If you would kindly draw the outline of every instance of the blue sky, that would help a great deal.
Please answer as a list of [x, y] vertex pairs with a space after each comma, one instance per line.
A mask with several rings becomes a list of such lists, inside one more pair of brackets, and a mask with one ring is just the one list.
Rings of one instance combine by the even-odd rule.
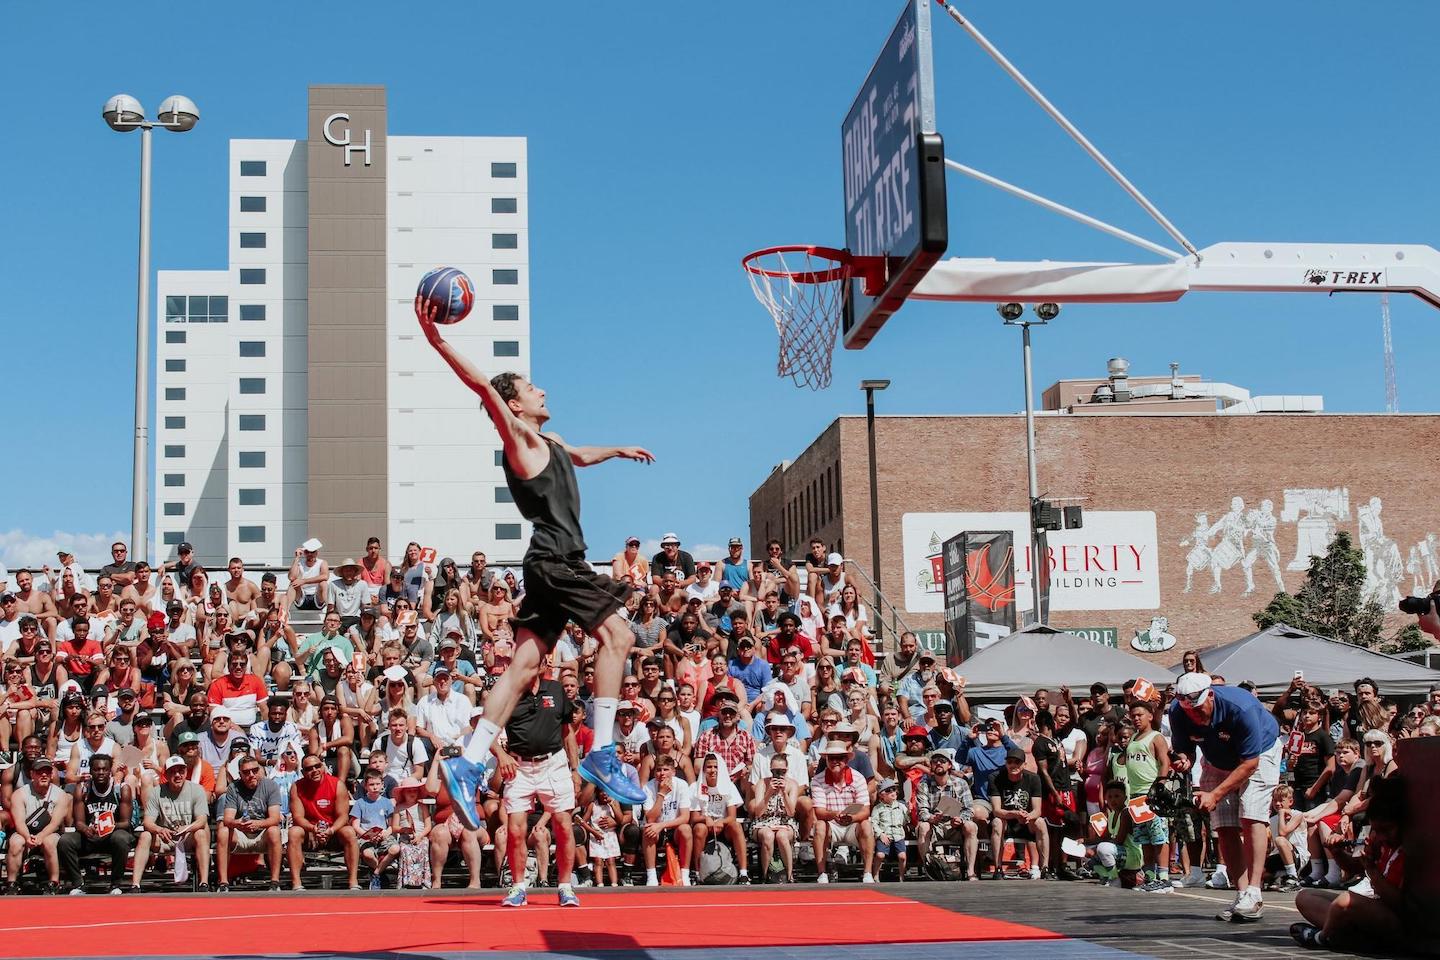
[[[607, 464], [582, 479], [589, 541], [599, 556], [632, 531], [648, 540], [674, 528], [690, 544], [717, 544], [746, 529], [747, 496], [779, 461], [794, 456], [836, 416], [864, 412], [859, 378], [889, 377], [881, 413], [1009, 412], [1021, 408], [1016, 337], [986, 305], [910, 304], [863, 353], [840, 352], [829, 392], [801, 391], [774, 376], [775, 336], [736, 265], [744, 251], [771, 243], [841, 241], [839, 122], [901, 7], [897, 0], [735, 1], [723, 5], [422, 3], [125, 4], [132, 44], [117, 41], [115, 16], [47, 4], [12, 4], [0, 44], [0, 72], [20, 114], [0, 155], [0, 321], [7, 333], [10, 475], [0, 502], [0, 561], [44, 560], [58, 540], [97, 560], [113, 531], [128, 530], [138, 141], [108, 131], [98, 113], [109, 94], [128, 91], [152, 109], [168, 93], [184, 92], [199, 103], [203, 120], [192, 134], [155, 134], [154, 268], [211, 269], [225, 266], [227, 139], [303, 136], [307, 83], [385, 83], [393, 134], [521, 135], [529, 137], [534, 378], [550, 392], [555, 428], [575, 442], [646, 444], [660, 457], [656, 465]], [[1347, 4], [966, 2], [961, 7], [1199, 246], [1223, 240], [1440, 242], [1432, 39], [1440, 29], [1440, 4], [1409, 0], [1374, 9]], [[1379, 307], [1374, 298], [1207, 294], [1171, 305], [1070, 307], [1036, 338], [1035, 381], [1101, 373], [1108, 356], [1127, 355], [1135, 373], [1166, 372], [1168, 363], [1262, 393], [1321, 393], [1332, 412], [1384, 409]], [[935, 19], [938, 119], [950, 156], [1168, 244], [1159, 230], [937, 8]], [[951, 174], [951, 255], [1031, 259], [1128, 259], [1144, 253]], [[1440, 410], [1435, 314], [1400, 296], [1391, 300], [1401, 410]]]

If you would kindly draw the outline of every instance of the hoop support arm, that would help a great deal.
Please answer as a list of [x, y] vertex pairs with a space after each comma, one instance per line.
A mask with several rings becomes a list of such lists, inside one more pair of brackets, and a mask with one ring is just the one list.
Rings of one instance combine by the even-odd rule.
[[1140, 190], [1055, 106], [1044, 95], [1015, 65], [948, 0], [935, 0], [949, 16], [966, 31], [997, 64], [1108, 174], [1178, 243], [1193, 256], [1199, 258], [1203, 255]]
[[1332, 293], [1338, 292], [1409, 293], [1440, 309], [1440, 251], [1426, 245], [1365, 244], [1318, 244], [1223, 242], [1201, 249], [1199, 262], [1186, 259], [1164, 264], [1145, 264], [1047, 261], [1024, 262], [953, 258], [939, 261], [912, 292], [911, 299], [986, 302], [1126, 303], [1175, 301], [1190, 291], [1231, 292]]

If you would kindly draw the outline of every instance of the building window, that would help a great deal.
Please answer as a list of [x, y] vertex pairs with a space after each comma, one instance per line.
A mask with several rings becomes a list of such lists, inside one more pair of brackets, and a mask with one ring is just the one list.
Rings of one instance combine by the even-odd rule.
[[495, 285], [514, 285], [518, 284], [518, 270], [502, 269], [496, 269], [492, 271], [492, 283]]
[[266, 306], [263, 304], [242, 304], [239, 308], [240, 321], [262, 321], [266, 319]]
[[254, 160], [242, 160], [240, 163], [240, 175], [248, 177], [253, 176], [265, 176], [267, 166], [266, 161]]
[[257, 285], [266, 283], [266, 270], [262, 268], [242, 268], [240, 271], [240, 283], [243, 285]]
[[502, 467], [504, 463], [504, 453], [503, 449], [494, 450], [494, 465], [497, 467]]
[[[223, 323], [228, 321], [228, 296], [195, 296], [167, 295], [165, 306], [165, 322], [171, 323]], [[167, 342], [185, 342], [182, 331], [182, 339]]]
[[185, 457], [185, 445], [165, 445], [163, 451], [163, 456], [168, 459], [181, 458]]
[[267, 198], [264, 196], [241, 196], [239, 200], [240, 204], [240, 212], [266, 212], [267, 206]]
[[491, 201], [491, 207], [492, 213], [499, 214], [509, 214], [518, 212], [518, 202], [516, 198], [512, 197], [493, 197]]
[[168, 516], [184, 516], [184, 504], [175, 502], [166, 502], [163, 506], [163, 515]]
[[518, 341], [499, 340], [494, 342], [493, 347], [493, 355], [497, 357], [518, 357], [520, 354]]
[[517, 321], [520, 319], [519, 312], [519, 306], [515, 304], [496, 304], [492, 306], [492, 320], [497, 321]]
[[514, 503], [513, 495], [507, 486], [494, 486], [494, 499], [496, 503]]
[[238, 345], [239, 349], [239, 356], [243, 358], [262, 358], [266, 356], [266, 345], [264, 341], [240, 341]]
[[518, 172], [516, 162], [492, 162], [491, 167], [491, 174], [492, 178], [516, 178]]
[[492, 233], [492, 249], [518, 249], [518, 234], [512, 233]]
[[262, 395], [266, 393], [266, 382], [265, 378], [253, 378], [243, 377], [239, 379], [239, 393], [242, 395]]
[[163, 480], [164, 487], [184, 487], [184, 474], [165, 474]]
[[164, 363], [165, 372], [170, 373], [184, 373], [186, 370], [186, 360], [182, 358], [180, 359], [166, 359]]
[[238, 490], [238, 505], [243, 506], [262, 506], [266, 504], [266, 490], [262, 488], [242, 488]]
[[166, 306], [165, 311], [165, 319], [167, 323], [186, 323], [186, 296], [167, 295], [165, 299]]
[[261, 249], [266, 248], [266, 234], [263, 232], [241, 232], [239, 239], [240, 241], [239, 246], [243, 249]]
[[521, 524], [515, 523], [497, 523], [495, 526], [495, 540], [520, 540], [522, 535], [522, 528]]
[[244, 432], [253, 432], [264, 431], [266, 428], [266, 416], [263, 414], [240, 414], [238, 420], [238, 430]]
[[240, 451], [238, 455], [238, 466], [241, 468], [262, 468], [266, 466], [266, 451]]
[[186, 428], [186, 417], [182, 416], [166, 416], [163, 421], [165, 429], [170, 430], [182, 430]]
[[180, 387], [166, 387], [164, 393], [164, 399], [168, 401], [184, 401], [186, 398], [186, 388]]
[[187, 332], [182, 330], [167, 330], [165, 333], [165, 342], [168, 344], [185, 344], [187, 341]]
[[243, 525], [238, 527], [238, 541], [244, 543], [260, 543], [265, 541], [266, 537], [265, 532], [266, 528], [262, 525], [247, 526]]
[[183, 531], [168, 531], [163, 533], [163, 544], [170, 546], [174, 546], [179, 544], [185, 542], [185, 535]]

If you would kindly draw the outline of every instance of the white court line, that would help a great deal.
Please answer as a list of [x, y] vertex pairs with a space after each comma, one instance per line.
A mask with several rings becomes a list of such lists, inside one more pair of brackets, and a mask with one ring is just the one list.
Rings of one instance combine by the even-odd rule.
[[[319, 911], [281, 914], [271, 913], [246, 915], [228, 914], [173, 918], [141, 919], [68, 924], [52, 924], [28, 926], [0, 926], [0, 933], [14, 933], [58, 930], [75, 931], [141, 925], [207, 923], [219, 920], [247, 921], [252, 920], [272, 920], [282, 917], [335, 917], [405, 915], [429, 917], [439, 914], [471, 914], [478, 909], [489, 912], [514, 913], [496, 904], [477, 904], [473, 907], [458, 909], [361, 910], [351, 911]], [[585, 906], [581, 908], [587, 913], [607, 911], [725, 909], [740, 907], [755, 909], [782, 909], [796, 906], [893, 907], [897, 901], [887, 896], [886, 900], [844, 902], [832, 900], [771, 903], [753, 901], [687, 904], [670, 902], [668, 898], [658, 898], [655, 905]], [[571, 912], [575, 909], [556, 906], [527, 906], [520, 914], [525, 915], [541, 912]]]
[[[1171, 895], [1209, 902], [1222, 908], [1228, 905], [1230, 901], [1204, 895], [1185, 893], [1175, 889]], [[1279, 909], [1299, 913], [1298, 908], [1285, 904], [1267, 902], [1263, 905], [1268, 909]]]

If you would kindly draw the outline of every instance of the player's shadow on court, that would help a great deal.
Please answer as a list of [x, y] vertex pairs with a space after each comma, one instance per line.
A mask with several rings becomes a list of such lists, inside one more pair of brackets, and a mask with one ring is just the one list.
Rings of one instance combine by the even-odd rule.
[[590, 960], [651, 960], [650, 952], [636, 941], [634, 937], [627, 934], [584, 932], [557, 929], [538, 931], [545, 942], [547, 951], [561, 953]]

